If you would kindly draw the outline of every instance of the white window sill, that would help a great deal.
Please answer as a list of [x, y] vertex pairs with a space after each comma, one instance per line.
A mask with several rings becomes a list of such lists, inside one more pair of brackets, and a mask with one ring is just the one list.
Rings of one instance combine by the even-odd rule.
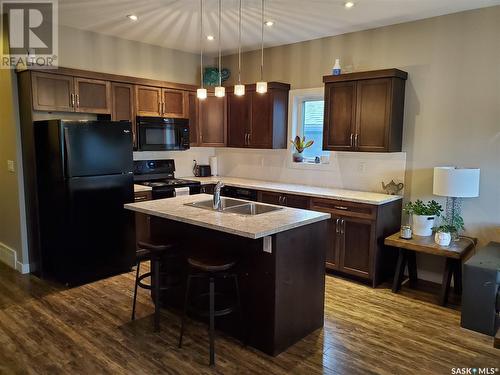
[[287, 163], [288, 168], [294, 169], [307, 170], [317, 170], [315, 171], [322, 170], [332, 170], [333, 168], [332, 164], [328, 163], [322, 163], [306, 162], [308, 161], [302, 162], [295, 162], [292, 160], [292, 156], [290, 154], [290, 158]]

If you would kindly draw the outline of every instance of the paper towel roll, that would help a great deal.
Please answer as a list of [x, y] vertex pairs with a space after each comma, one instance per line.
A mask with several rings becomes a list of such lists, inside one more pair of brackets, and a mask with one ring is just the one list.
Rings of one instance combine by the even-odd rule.
[[209, 158], [209, 162], [211, 170], [212, 176], [218, 176], [218, 172], [217, 165], [218, 167], [217, 158], [216, 156], [213, 156]]
[[190, 195], [190, 191], [189, 187], [182, 187], [178, 188], [175, 188], [175, 195], [173, 196], [179, 196]]

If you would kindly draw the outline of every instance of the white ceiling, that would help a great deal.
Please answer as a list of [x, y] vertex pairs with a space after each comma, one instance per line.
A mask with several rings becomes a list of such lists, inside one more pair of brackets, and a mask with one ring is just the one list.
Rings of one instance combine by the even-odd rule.
[[[354, 0], [355, 6], [350, 9], [345, 9], [343, 0], [266, 0], [266, 18], [275, 22], [274, 27], [265, 27], [265, 46], [275, 46], [394, 24], [472, 9], [496, 5], [500, 5], [500, 0]], [[200, 48], [199, 39], [199, 0], [59, 0], [60, 13], [59, 22], [64, 25], [151, 44], [191, 52], [198, 52]], [[243, 13], [242, 38], [243, 50], [250, 50], [260, 48], [260, 0], [243, 0]], [[238, 0], [222, 0], [222, 49], [225, 54], [237, 52], [237, 40]], [[204, 0], [204, 35], [217, 35], [217, 0]], [[217, 40], [210, 42], [204, 38], [203, 42], [205, 51], [212, 54], [217, 51]], [[134, 23], [125, 16], [129, 14], [136, 14], [140, 19]]]

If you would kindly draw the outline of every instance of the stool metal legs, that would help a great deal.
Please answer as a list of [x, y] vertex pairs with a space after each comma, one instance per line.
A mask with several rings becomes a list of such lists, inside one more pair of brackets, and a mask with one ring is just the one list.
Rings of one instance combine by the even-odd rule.
[[153, 274], [152, 277], [152, 283], [154, 287], [154, 295], [155, 293], [154, 300], [155, 307], [154, 320], [154, 330], [159, 333], [160, 329], [160, 263], [159, 259], [152, 259]]
[[137, 262], [137, 268], [136, 273], [135, 284], [133, 300], [133, 304], [131, 320], [135, 320], [135, 315], [136, 303], [138, 287], [138, 281], [140, 269], [140, 267], [141, 261]]
[[184, 332], [185, 324], [185, 320], [187, 311], [189, 296], [191, 279], [191, 275], [188, 275], [185, 293], [185, 299], [183, 308], [183, 312], [181, 322], [181, 327], [179, 340], [178, 347], [181, 348], [182, 346], [182, 341]]

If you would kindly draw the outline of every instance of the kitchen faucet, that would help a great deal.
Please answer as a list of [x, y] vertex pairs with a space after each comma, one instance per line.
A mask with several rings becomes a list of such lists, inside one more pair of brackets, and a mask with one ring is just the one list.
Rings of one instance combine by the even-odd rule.
[[213, 201], [213, 209], [221, 212], [222, 206], [221, 195], [220, 197], [222, 187], [224, 187], [224, 183], [222, 181], [218, 181], [214, 188]]

